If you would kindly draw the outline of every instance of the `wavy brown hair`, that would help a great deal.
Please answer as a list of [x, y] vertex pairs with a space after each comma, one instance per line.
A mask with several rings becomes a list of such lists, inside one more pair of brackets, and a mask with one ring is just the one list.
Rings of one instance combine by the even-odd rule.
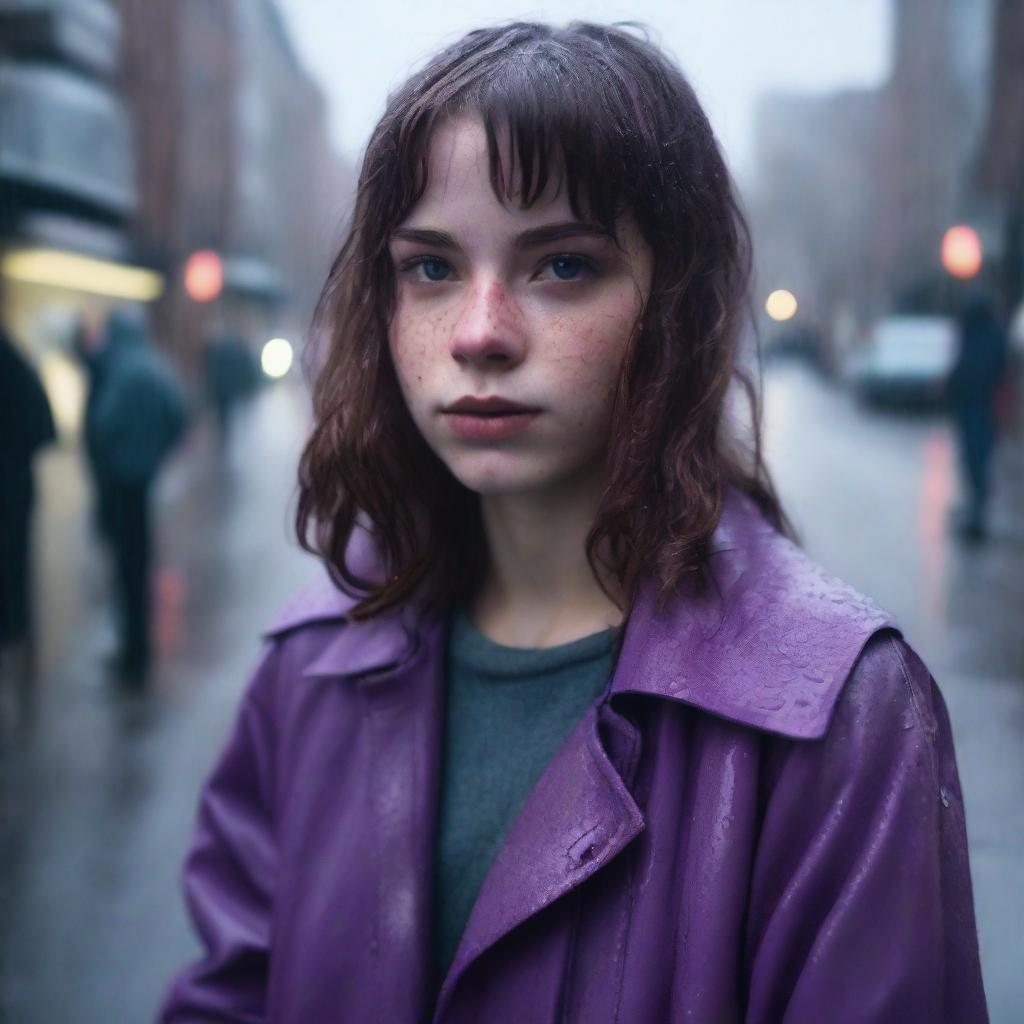
[[[598, 580], [609, 572], [630, 608], [643, 580], [654, 578], [664, 599], [686, 578], [703, 584], [711, 539], [730, 484], [754, 498], [779, 530], [787, 525], [762, 459], [757, 391], [740, 364], [738, 337], [746, 315], [750, 267], [749, 235], [715, 137], [693, 91], [677, 67], [631, 27], [574, 23], [564, 28], [519, 22], [472, 32], [437, 55], [391, 97], [365, 152], [350, 230], [326, 282], [314, 324], [330, 340], [314, 391], [315, 426], [300, 462], [296, 528], [303, 547], [322, 556], [340, 587], [359, 598], [352, 618], [371, 617], [414, 597], [441, 612], [473, 596], [487, 569], [487, 551], [477, 495], [459, 483], [421, 437], [403, 401], [389, 351], [387, 333], [396, 291], [388, 239], [426, 189], [428, 148], [434, 128], [442, 119], [471, 111], [486, 129], [492, 186], [498, 198], [531, 206], [552, 181], [565, 190], [573, 213], [612, 232], [624, 211], [629, 211], [654, 255], [653, 283], [623, 362], [614, 403], [603, 497], [587, 539], [586, 554]], [[746, 393], [752, 415], [745, 431], [737, 430], [725, 407], [734, 382]], [[351, 545], [356, 529], [369, 532], [380, 563], [373, 572], [355, 562]]]

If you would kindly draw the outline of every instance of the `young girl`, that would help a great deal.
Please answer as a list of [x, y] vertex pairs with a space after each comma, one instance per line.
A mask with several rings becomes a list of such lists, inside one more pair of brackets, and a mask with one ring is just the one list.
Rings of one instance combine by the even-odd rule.
[[985, 1019], [960, 790], [945, 705], [928, 671], [885, 614], [811, 562], [789, 539], [757, 445], [738, 444], [726, 413], [749, 272], [744, 228], [717, 144], [691, 88], [661, 52], [628, 31], [601, 26], [518, 24], [473, 32], [437, 56], [392, 97], [366, 151], [351, 231], [326, 285], [319, 314], [332, 339], [316, 388], [316, 425], [301, 462], [298, 532], [322, 556], [333, 580], [294, 602], [274, 624], [233, 733], [205, 791], [186, 873], [187, 896], [206, 954], [174, 983], [163, 1010], [164, 1021], [535, 1024], [979, 1022]]

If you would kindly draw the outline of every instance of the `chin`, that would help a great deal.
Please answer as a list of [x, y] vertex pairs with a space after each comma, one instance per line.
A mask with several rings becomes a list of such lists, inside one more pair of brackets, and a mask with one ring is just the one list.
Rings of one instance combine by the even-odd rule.
[[545, 490], [558, 483], [564, 476], [557, 468], [549, 465], [540, 465], [524, 456], [491, 452], [481, 452], [469, 455], [462, 453], [445, 461], [453, 475], [468, 489], [482, 496], [509, 496]]

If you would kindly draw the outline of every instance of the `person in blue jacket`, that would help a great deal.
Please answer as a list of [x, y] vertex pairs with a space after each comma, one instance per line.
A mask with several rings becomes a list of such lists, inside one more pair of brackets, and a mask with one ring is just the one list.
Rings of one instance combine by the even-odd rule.
[[87, 406], [87, 445], [101, 498], [99, 502], [104, 528], [112, 548], [120, 618], [120, 649], [115, 661], [115, 670], [129, 683], [143, 680], [151, 660], [150, 637], [151, 491], [161, 466], [184, 432], [187, 416], [182, 388], [169, 364], [150, 342], [142, 314], [128, 307], [112, 312], [95, 358], [94, 387]]

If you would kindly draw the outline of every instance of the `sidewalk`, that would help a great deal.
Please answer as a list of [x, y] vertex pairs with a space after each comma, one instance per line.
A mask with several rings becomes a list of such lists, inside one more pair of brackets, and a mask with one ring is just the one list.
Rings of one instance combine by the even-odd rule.
[[1024, 948], [1024, 804], [1020, 798], [1024, 781], [1024, 444], [1004, 444], [996, 459], [990, 541], [976, 548], [960, 547], [956, 573], [951, 578], [951, 605], [960, 622], [950, 646], [949, 667], [937, 666], [934, 670], [946, 699], [952, 723], [965, 802], [975, 900], [984, 977], [992, 1024], [1013, 1024], [1024, 1016], [1024, 980], [1021, 975], [1021, 952]]
[[42, 655], [36, 721], [4, 755], [0, 818], [0, 1020], [36, 1024], [67, 1020], [70, 1012], [79, 1024], [150, 1020], [171, 973], [192, 956], [196, 945], [185, 915], [178, 879], [199, 790], [234, 716], [239, 694], [260, 651], [260, 632], [287, 598], [319, 569], [289, 537], [289, 510], [306, 400], [301, 391], [275, 387], [265, 392], [242, 422], [226, 472], [219, 463], [211, 435], [201, 423], [162, 481], [156, 496], [158, 666], [145, 695], [125, 694], [106, 675], [101, 660], [115, 646], [106, 564], [88, 525], [88, 497], [77, 451], [61, 450], [47, 455], [39, 475], [38, 590]]

